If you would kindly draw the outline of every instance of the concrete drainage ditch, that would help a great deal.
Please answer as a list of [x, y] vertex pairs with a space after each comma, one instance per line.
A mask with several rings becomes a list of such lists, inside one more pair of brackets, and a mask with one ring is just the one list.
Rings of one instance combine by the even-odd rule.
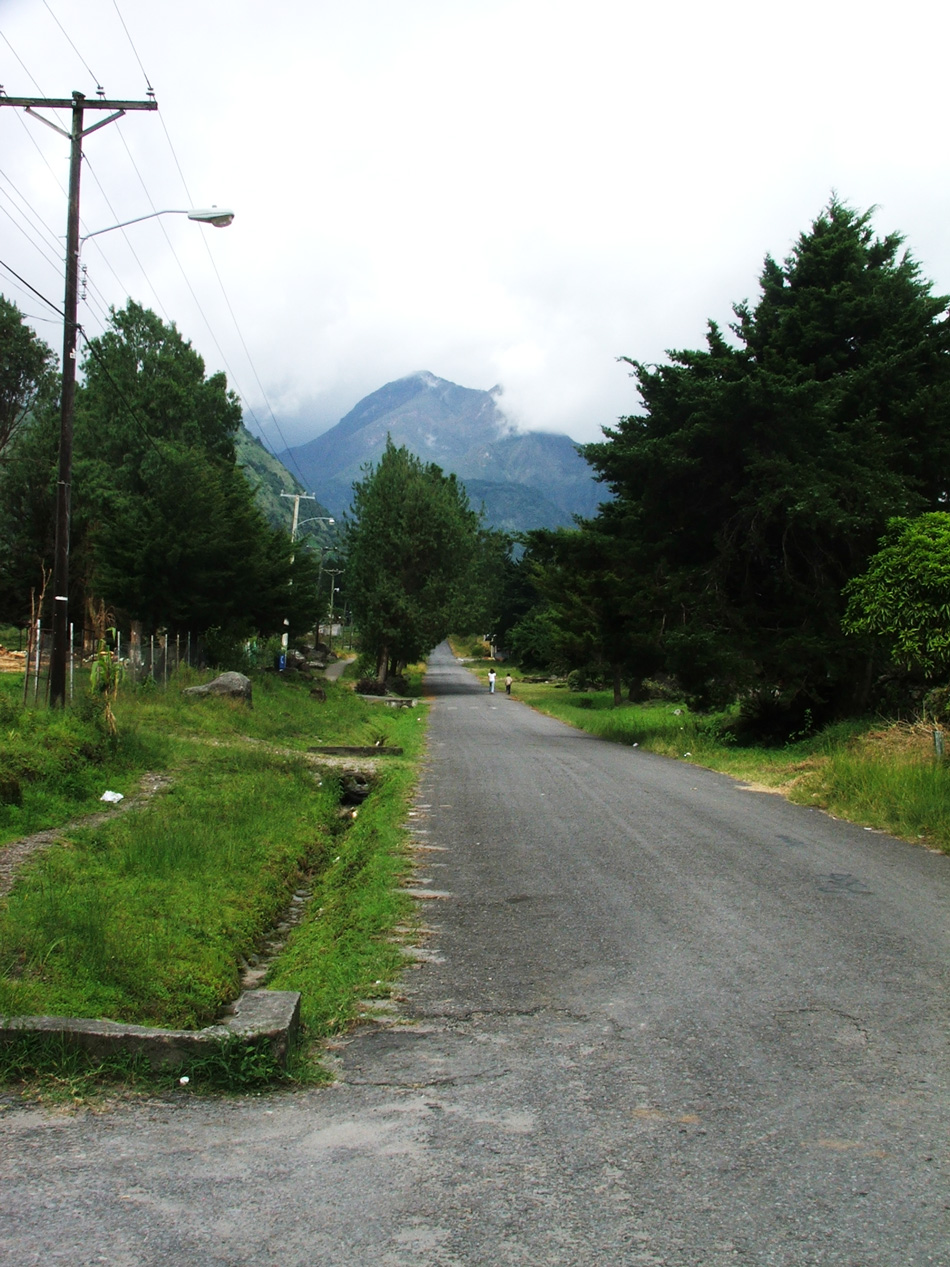
[[[282, 950], [293, 927], [300, 922], [312, 895], [309, 889], [299, 888], [259, 951], [241, 963], [241, 994], [224, 1009], [217, 1022], [198, 1031], [174, 1030], [104, 1020], [49, 1016], [0, 1017], [0, 1044], [14, 1043], [28, 1035], [42, 1035], [63, 1039], [96, 1059], [122, 1053], [143, 1054], [151, 1067], [154, 1071], [178, 1069], [212, 1050], [213, 1045], [236, 1040], [267, 1051], [279, 1067], [284, 1068], [298, 1033], [301, 997], [298, 992], [260, 988], [272, 961]], [[351, 817], [370, 794], [375, 782], [375, 772], [349, 768], [334, 770], [341, 782], [341, 817]], [[336, 748], [331, 751], [334, 756], [380, 755], [380, 749]], [[327, 748], [309, 750], [330, 755]], [[385, 754], [402, 750], [383, 749]]]

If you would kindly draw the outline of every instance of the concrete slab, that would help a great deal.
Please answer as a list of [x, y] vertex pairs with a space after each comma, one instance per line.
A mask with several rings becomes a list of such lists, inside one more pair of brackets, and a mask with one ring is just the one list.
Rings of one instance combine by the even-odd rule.
[[182, 1066], [212, 1045], [236, 1037], [253, 1046], [267, 1046], [282, 1068], [286, 1065], [288, 1054], [299, 1028], [300, 996], [296, 991], [247, 990], [237, 998], [220, 1023], [195, 1031], [172, 1030], [94, 1019], [41, 1016], [0, 1017], [0, 1043], [15, 1042], [27, 1032], [60, 1036], [97, 1058], [120, 1052], [144, 1053], [153, 1069], [167, 1069]]

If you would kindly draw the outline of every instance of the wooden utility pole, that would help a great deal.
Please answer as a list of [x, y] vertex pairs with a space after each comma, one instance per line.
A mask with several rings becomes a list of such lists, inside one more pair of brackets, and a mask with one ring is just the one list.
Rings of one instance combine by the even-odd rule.
[[[56, 505], [56, 524], [53, 578], [53, 636], [49, 670], [49, 698], [51, 706], [64, 706], [66, 697], [68, 624], [69, 552], [71, 500], [71, 475], [75, 397], [80, 228], [80, 186], [83, 138], [132, 110], [156, 110], [157, 102], [152, 96], [146, 101], [113, 101], [100, 96], [91, 101], [78, 91], [67, 99], [10, 97], [0, 94], [0, 106], [17, 106], [69, 139], [71, 145], [66, 250], [60, 441]], [[40, 109], [71, 110], [71, 126], [69, 131], [36, 111]], [[89, 110], [113, 112], [84, 130], [84, 113]]]

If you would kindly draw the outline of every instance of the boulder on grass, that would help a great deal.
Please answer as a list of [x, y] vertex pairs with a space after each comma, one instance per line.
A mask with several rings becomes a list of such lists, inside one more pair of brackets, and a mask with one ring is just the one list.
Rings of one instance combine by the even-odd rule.
[[240, 700], [252, 707], [252, 685], [250, 679], [241, 673], [232, 671], [223, 673], [207, 684], [183, 689], [183, 695], [190, 696], [221, 696]]

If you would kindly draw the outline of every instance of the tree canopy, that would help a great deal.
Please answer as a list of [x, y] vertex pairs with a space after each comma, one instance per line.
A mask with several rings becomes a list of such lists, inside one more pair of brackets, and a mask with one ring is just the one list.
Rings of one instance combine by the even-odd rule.
[[[842, 635], [843, 587], [863, 570], [888, 519], [940, 509], [950, 488], [950, 335], [946, 297], [934, 295], [897, 234], [876, 238], [870, 218], [833, 199], [782, 264], [766, 257], [756, 304], [738, 303], [728, 337], [711, 321], [704, 350], [670, 352], [668, 364], [653, 366], [629, 358], [644, 408], [605, 432], [605, 441], [585, 446], [585, 455], [615, 496], [581, 532], [614, 542], [610, 560], [622, 559], [622, 576], [603, 568], [604, 588], [616, 589], [639, 636], [626, 672], [637, 675], [636, 655], [654, 656], [701, 700], [757, 688], [819, 710], [854, 703], [857, 648]], [[591, 583], [577, 573], [575, 586]]]
[[16, 305], [0, 294], [0, 460], [19, 426], [36, 410], [54, 399], [58, 383], [55, 357], [51, 349], [30, 329]]
[[353, 509], [347, 532], [347, 586], [364, 653], [374, 656], [378, 678], [413, 662], [437, 645], [453, 629], [467, 628], [485, 616], [482, 563], [489, 551], [487, 543], [492, 535], [481, 531], [478, 515], [470, 508], [465, 490], [454, 475], [445, 476], [436, 464], [426, 464], [389, 438], [379, 462], [366, 468], [365, 478], [354, 485]]
[[[90, 342], [82, 367], [86, 379], [77, 392], [73, 458], [71, 551], [71, 597], [75, 610], [86, 597], [102, 598], [124, 620], [141, 620], [149, 627], [200, 632], [212, 626], [243, 632], [278, 633], [287, 617], [299, 632], [312, 624], [316, 614], [316, 561], [305, 551], [294, 558], [288, 534], [270, 527], [254, 501], [252, 490], [235, 461], [235, 436], [241, 421], [241, 407], [222, 374], [207, 376], [202, 358], [174, 327], [131, 300], [124, 309], [113, 313], [108, 331]], [[52, 557], [52, 503], [58, 423], [47, 415], [21, 431], [4, 484], [4, 497], [19, 510], [20, 522], [7, 528], [33, 566]]]

